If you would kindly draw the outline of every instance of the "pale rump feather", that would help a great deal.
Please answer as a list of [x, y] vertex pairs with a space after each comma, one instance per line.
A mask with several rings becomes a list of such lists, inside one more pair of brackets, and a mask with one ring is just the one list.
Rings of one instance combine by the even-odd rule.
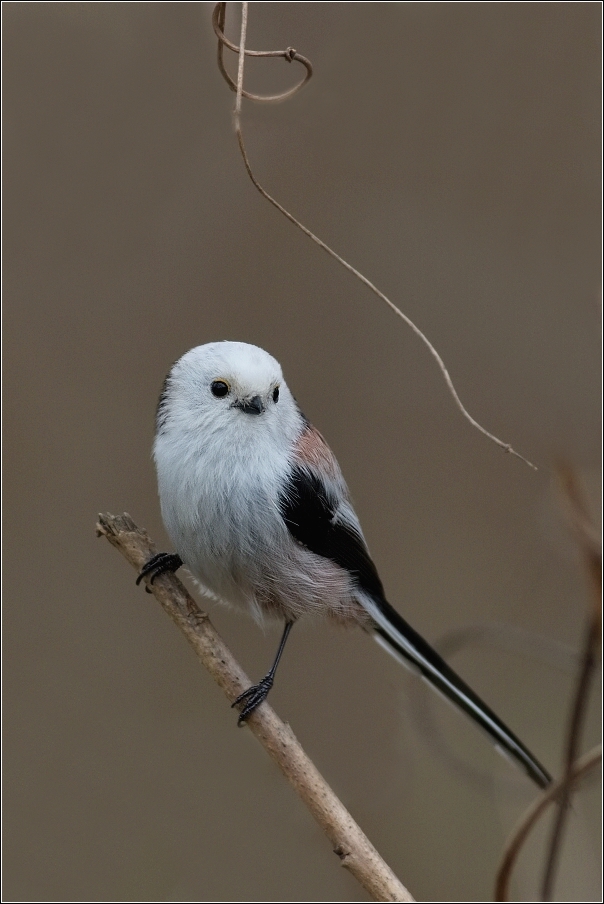
[[341, 625], [370, 625], [371, 619], [363, 607], [359, 604], [350, 574], [336, 564], [316, 555], [299, 544], [295, 544], [290, 550], [286, 567], [282, 564], [263, 572], [260, 582], [249, 588], [253, 595], [248, 604], [251, 611], [258, 621], [274, 616], [288, 620], [295, 620], [304, 615], [327, 617]]

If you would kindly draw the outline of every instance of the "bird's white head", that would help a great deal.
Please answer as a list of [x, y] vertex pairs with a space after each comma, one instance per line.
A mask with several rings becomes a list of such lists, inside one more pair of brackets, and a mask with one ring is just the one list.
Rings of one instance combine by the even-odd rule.
[[279, 363], [269, 354], [256, 346], [240, 342], [222, 341], [205, 344], [192, 349], [174, 364], [166, 378], [157, 409], [157, 441], [182, 442], [207, 445], [213, 438], [220, 439], [223, 451], [226, 443], [246, 444], [249, 453], [267, 443], [281, 448], [294, 441], [304, 420], [284, 380]]

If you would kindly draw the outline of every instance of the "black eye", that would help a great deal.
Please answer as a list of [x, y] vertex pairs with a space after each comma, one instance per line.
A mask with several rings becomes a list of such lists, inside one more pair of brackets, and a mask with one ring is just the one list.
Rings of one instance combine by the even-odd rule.
[[279, 396], [279, 387], [275, 387], [273, 391], [272, 398], [274, 403], [278, 402]]
[[220, 380], [216, 380], [211, 383], [211, 390], [212, 394], [216, 397], [221, 398], [225, 396], [229, 393], [230, 389], [229, 385], [224, 381]]

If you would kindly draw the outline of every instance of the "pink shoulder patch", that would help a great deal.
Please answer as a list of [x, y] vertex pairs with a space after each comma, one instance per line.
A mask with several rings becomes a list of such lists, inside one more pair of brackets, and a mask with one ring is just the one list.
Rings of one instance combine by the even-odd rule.
[[328, 475], [335, 479], [338, 475], [339, 469], [334, 455], [320, 433], [312, 425], [308, 425], [301, 433], [294, 447], [294, 457], [302, 464], [314, 467], [320, 472]]

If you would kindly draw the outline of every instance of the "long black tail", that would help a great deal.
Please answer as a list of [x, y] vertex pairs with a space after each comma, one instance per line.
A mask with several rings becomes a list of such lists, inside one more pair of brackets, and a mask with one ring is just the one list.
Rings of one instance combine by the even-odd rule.
[[408, 623], [400, 615], [386, 600], [365, 597], [364, 603], [375, 623], [377, 636], [421, 672], [423, 676], [486, 731], [496, 744], [508, 753], [540, 788], [544, 788], [552, 782], [551, 776], [531, 753], [494, 713]]

